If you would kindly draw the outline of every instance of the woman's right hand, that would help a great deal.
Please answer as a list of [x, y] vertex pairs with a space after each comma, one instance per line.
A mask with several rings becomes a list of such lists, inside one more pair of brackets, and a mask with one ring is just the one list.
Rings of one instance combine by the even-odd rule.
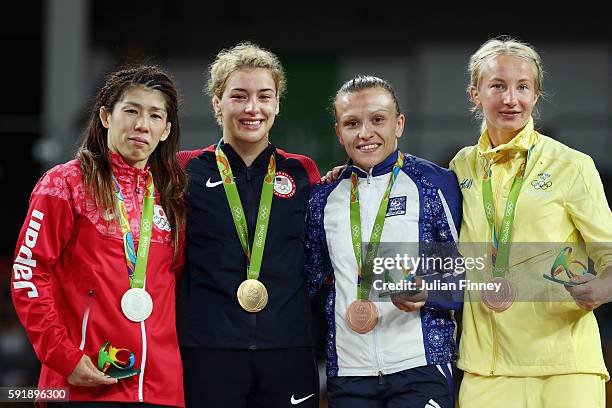
[[346, 165], [340, 165], [342, 166], [337, 166], [333, 168], [333, 169], [329, 171], [322, 177], [321, 176], [320, 182], [323, 184], [330, 184], [337, 180], [340, 174], [345, 167], [346, 169]]
[[118, 379], [110, 377], [99, 371], [87, 355], [83, 355], [81, 359], [73, 371], [67, 379], [68, 383], [75, 386], [94, 387], [101, 385], [110, 385], [118, 382]]

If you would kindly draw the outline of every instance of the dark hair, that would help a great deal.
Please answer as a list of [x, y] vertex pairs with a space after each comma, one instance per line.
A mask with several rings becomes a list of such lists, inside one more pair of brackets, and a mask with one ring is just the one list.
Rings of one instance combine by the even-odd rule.
[[345, 82], [340, 88], [331, 102], [330, 110], [335, 118], [336, 114], [335, 103], [338, 97], [343, 94], [358, 92], [362, 90], [379, 87], [387, 91], [392, 97], [394, 102], [397, 116], [401, 113], [399, 102], [392, 85], [388, 81], [374, 76], [366, 75], [358, 75], [355, 77]]
[[112, 72], [107, 76], [104, 84], [97, 95], [91, 110], [89, 122], [83, 136], [83, 140], [76, 154], [84, 180], [85, 191], [93, 196], [98, 207], [110, 214], [115, 214], [115, 187], [113, 183], [107, 140], [107, 130], [102, 124], [99, 116], [100, 108], [105, 107], [110, 113], [129, 88], [141, 86], [159, 91], [164, 95], [167, 113], [167, 121], [171, 123], [170, 133], [165, 141], [159, 143], [148, 159], [148, 163], [154, 176], [154, 184], [160, 195], [160, 201], [174, 232], [175, 254], [178, 247], [178, 232], [184, 226], [185, 214], [183, 201], [188, 179], [176, 160], [176, 156], [180, 143], [180, 128], [178, 114], [179, 97], [178, 92], [170, 76], [161, 67], [154, 65], [135, 65]]

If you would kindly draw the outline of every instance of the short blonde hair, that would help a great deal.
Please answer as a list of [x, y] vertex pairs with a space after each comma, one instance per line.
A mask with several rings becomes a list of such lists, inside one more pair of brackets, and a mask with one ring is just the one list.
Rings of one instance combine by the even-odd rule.
[[220, 99], [224, 91], [227, 81], [231, 74], [242, 68], [261, 68], [269, 70], [276, 86], [276, 94], [279, 99], [285, 91], [286, 87], [286, 79], [284, 70], [277, 56], [270, 51], [250, 42], [243, 42], [231, 48], [221, 50], [209, 68], [209, 77], [206, 86], [206, 91], [211, 97], [216, 96]]
[[[526, 60], [532, 64], [534, 71], [534, 90], [536, 95], [539, 96], [543, 94], [542, 86], [544, 73], [541, 58], [533, 46], [508, 36], [500, 36], [486, 41], [470, 58], [468, 68], [468, 72], [470, 76], [470, 83], [467, 88], [468, 95], [472, 88], [478, 88], [480, 78], [482, 74], [483, 66], [490, 60], [501, 55], [508, 55], [517, 57]], [[477, 106], [472, 106], [472, 112], [478, 112]]]

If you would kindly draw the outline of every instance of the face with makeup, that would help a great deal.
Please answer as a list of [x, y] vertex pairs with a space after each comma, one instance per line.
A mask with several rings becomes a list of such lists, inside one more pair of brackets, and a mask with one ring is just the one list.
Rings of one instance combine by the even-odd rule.
[[127, 164], [141, 169], [145, 167], [149, 157], [157, 147], [159, 142], [167, 139], [170, 133], [171, 124], [168, 120], [166, 105], [166, 98], [162, 92], [143, 86], [133, 86], [126, 89], [111, 111], [104, 106], [100, 107], [99, 116], [101, 123], [107, 130], [107, 145], [110, 150], [121, 155]]
[[377, 86], [353, 92], [341, 93], [337, 96], [334, 105], [336, 123], [335, 130], [340, 144], [344, 146], [347, 153], [356, 166], [366, 171], [385, 160], [397, 147], [397, 140], [402, 136], [405, 119], [403, 115], [397, 113], [396, 103], [392, 95], [382, 87]]
[[535, 83], [535, 68], [531, 62], [516, 56], [502, 54], [490, 59], [484, 63], [481, 70], [477, 87], [470, 87], [470, 97], [476, 107], [482, 111], [486, 123], [489, 136], [493, 144], [507, 143], [523, 129], [529, 120], [538, 98]]
[[263, 147], [268, 144], [269, 132], [279, 111], [279, 101], [275, 82], [270, 71], [264, 68], [240, 68], [230, 75], [222, 92], [221, 97], [213, 96], [212, 101], [216, 115], [221, 118], [224, 142], [236, 147], [246, 147], [250, 148]]

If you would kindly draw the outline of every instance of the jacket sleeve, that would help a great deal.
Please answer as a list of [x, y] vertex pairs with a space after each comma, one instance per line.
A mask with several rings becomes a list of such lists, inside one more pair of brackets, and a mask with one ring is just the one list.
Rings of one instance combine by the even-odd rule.
[[588, 255], [594, 260], [595, 270], [599, 272], [612, 265], [612, 215], [599, 174], [592, 159], [587, 156], [583, 161], [579, 162], [576, 178], [570, 186], [566, 195], [565, 206], [569, 213], [574, 224], [584, 238]]
[[437, 281], [451, 289], [428, 292], [427, 306], [440, 310], [461, 310], [463, 305], [463, 291], [459, 289], [461, 280], [466, 278], [462, 260], [457, 248], [458, 236], [460, 230], [462, 213], [462, 197], [454, 172], [447, 172], [438, 192], [439, 204], [432, 206], [434, 210], [433, 214], [435, 225], [435, 240], [426, 252], [431, 256], [438, 258], [443, 262], [433, 263], [442, 266], [442, 270], [428, 271], [425, 280], [429, 282]]
[[84, 353], [68, 337], [66, 328], [60, 320], [53, 296], [53, 285], [62, 284], [53, 278], [53, 269], [60, 256], [63, 249], [71, 237], [74, 220], [74, 214], [70, 199], [63, 197], [37, 193], [47, 184], [55, 191], [63, 191], [65, 196], [68, 189], [64, 178], [47, 173], [39, 182], [31, 197], [28, 213], [20, 234], [15, 252], [15, 258], [11, 275], [11, 290], [14, 307], [38, 357], [42, 363], [66, 377], [70, 375]]
[[306, 210], [305, 230], [305, 246], [306, 258], [305, 269], [308, 297], [313, 298], [316, 293], [325, 282], [327, 278], [332, 275], [332, 267], [327, 248], [323, 219], [324, 210], [324, 198], [319, 186], [315, 186]]

